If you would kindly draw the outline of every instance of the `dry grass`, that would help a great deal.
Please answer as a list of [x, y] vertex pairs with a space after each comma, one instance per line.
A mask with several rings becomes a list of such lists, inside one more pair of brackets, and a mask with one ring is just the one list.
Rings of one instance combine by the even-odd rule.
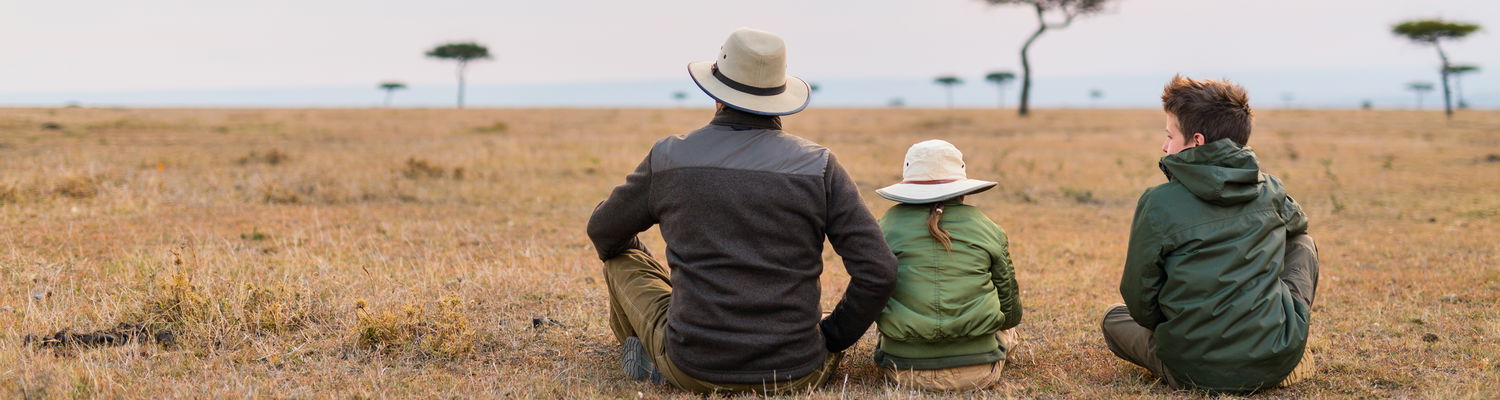
[[[624, 381], [606, 322], [603, 282], [583, 228], [591, 208], [636, 165], [654, 139], [695, 129], [708, 121], [706, 110], [199, 110], [5, 109], [0, 115], [0, 218], [8, 236], [0, 250], [0, 398], [407, 397], [689, 397], [662, 386]], [[1324, 263], [1313, 327], [1320, 372], [1307, 382], [1258, 397], [1381, 397], [1488, 398], [1500, 384], [1500, 247], [1500, 113], [1471, 111], [1445, 123], [1438, 112], [1263, 111], [1253, 141], [1268, 171], [1282, 177], [1310, 215]], [[898, 179], [905, 146], [925, 138], [945, 138], [965, 151], [972, 176], [1000, 180], [1000, 189], [971, 198], [1010, 233], [1027, 314], [1022, 326], [1033, 354], [1007, 368], [1005, 384], [978, 397], [1201, 397], [1200, 393], [1167, 390], [1107, 352], [1097, 330], [1099, 314], [1113, 301], [1134, 201], [1142, 190], [1163, 180], [1155, 165], [1161, 136], [1158, 112], [1143, 110], [1045, 110], [1024, 121], [1006, 112], [975, 110], [814, 110], [786, 119], [788, 130], [834, 148], [878, 214], [890, 205], [870, 191]], [[125, 321], [175, 335], [174, 343], [48, 350], [22, 343], [26, 333], [105, 330]], [[868, 335], [846, 357], [837, 380], [809, 397], [928, 397], [880, 382], [869, 358], [874, 338]], [[834, 252], [825, 252], [824, 307], [836, 302], [847, 279]], [[653, 232], [645, 236], [657, 251], [664, 245]]]

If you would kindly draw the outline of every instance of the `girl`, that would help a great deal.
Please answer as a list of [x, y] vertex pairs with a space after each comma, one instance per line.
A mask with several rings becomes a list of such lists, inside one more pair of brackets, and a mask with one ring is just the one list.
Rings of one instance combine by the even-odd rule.
[[1013, 354], [1018, 341], [1014, 328], [1019, 324], [1022, 312], [1005, 232], [975, 207], [963, 204], [964, 196], [993, 188], [997, 183], [967, 178], [960, 150], [944, 140], [929, 140], [912, 145], [906, 154], [902, 182], [877, 190], [879, 196], [898, 202], [879, 219], [886, 239], [899, 262], [897, 285], [877, 324], [882, 337], [873, 357], [888, 377], [903, 386], [934, 390], [971, 390], [989, 387], [997, 382], [1008, 354]]

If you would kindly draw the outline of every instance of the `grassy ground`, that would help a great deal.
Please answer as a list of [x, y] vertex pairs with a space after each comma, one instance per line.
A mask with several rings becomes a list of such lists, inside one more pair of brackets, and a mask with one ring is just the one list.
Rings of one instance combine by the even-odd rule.
[[[235, 397], [362, 398], [413, 397], [687, 397], [662, 386], [624, 381], [605, 319], [604, 285], [583, 228], [590, 211], [661, 136], [688, 132], [708, 121], [707, 110], [192, 110], [0, 109], [0, 301], [0, 398]], [[1282, 178], [1309, 213], [1324, 265], [1312, 324], [1318, 375], [1296, 387], [1265, 392], [1258, 397], [1379, 397], [1488, 398], [1500, 387], [1500, 247], [1500, 112], [1464, 112], [1448, 123], [1437, 112], [1263, 111], [1252, 142], [1268, 171]], [[1027, 313], [1022, 325], [1031, 350], [1007, 369], [1005, 382], [982, 397], [1202, 397], [1201, 393], [1166, 390], [1137, 368], [1115, 359], [1102, 344], [1097, 322], [1106, 305], [1119, 301], [1116, 286], [1134, 201], [1143, 189], [1164, 181], [1156, 166], [1162, 134], [1160, 113], [1152, 110], [1045, 110], [1028, 119], [988, 110], [812, 110], [785, 120], [788, 130], [826, 145], [839, 154], [877, 215], [890, 205], [871, 190], [899, 179], [901, 158], [907, 145], [928, 138], [946, 138], [965, 151], [972, 176], [1001, 181], [999, 189], [970, 198], [1009, 232]], [[868, 334], [843, 362], [839, 378], [810, 397], [931, 397], [882, 383], [869, 359], [874, 337]], [[123, 321], [168, 342], [89, 348], [27, 345], [25, 335], [110, 329]], [[834, 252], [827, 251], [823, 305], [835, 304], [847, 279]], [[645, 236], [658, 252], [664, 246], [654, 231]]]

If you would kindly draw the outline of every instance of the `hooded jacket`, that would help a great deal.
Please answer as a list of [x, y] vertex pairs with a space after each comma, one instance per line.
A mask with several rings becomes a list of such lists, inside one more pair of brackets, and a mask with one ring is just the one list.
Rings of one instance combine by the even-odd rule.
[[1147, 190], [1138, 200], [1120, 290], [1133, 320], [1153, 331], [1158, 356], [1180, 384], [1216, 391], [1248, 391], [1272, 386], [1280, 382], [1300, 362], [1308, 334], [1308, 308], [1294, 298], [1280, 279], [1288, 233], [1305, 233], [1308, 223], [1299, 205], [1287, 194], [1280, 180], [1261, 172], [1253, 150], [1222, 139], [1164, 157], [1159, 163], [1169, 182]]

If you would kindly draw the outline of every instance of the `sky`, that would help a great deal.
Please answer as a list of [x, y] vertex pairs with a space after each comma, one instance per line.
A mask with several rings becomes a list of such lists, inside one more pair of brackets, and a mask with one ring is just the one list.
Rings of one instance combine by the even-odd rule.
[[[790, 73], [821, 84], [830, 105], [882, 105], [898, 97], [916, 106], [942, 103], [943, 93], [929, 82], [936, 75], [955, 74], [970, 81], [955, 94], [961, 106], [994, 104], [998, 95], [980, 79], [991, 70], [1020, 70], [1018, 50], [1037, 24], [1033, 12], [1020, 6], [990, 6], [979, 0], [762, 0], [751, 2], [684, 0], [633, 1], [151, 0], [0, 0], [0, 105], [74, 101], [153, 105], [263, 105], [368, 106], [380, 100], [373, 85], [386, 79], [407, 82], [413, 89], [397, 96], [408, 105], [439, 105], [453, 97], [454, 64], [422, 57], [426, 50], [443, 42], [472, 40], [488, 45], [496, 59], [472, 64], [468, 74], [474, 104], [506, 106], [549, 105], [672, 105], [668, 91], [696, 91], [684, 74], [686, 62], [711, 59], [728, 33], [743, 25], [774, 32], [788, 41]], [[1312, 106], [1340, 106], [1371, 98], [1391, 107], [1414, 101], [1403, 85], [1412, 80], [1437, 81], [1435, 51], [1392, 36], [1390, 26], [1405, 19], [1438, 17], [1482, 24], [1488, 28], [1445, 48], [1455, 61], [1481, 65], [1483, 72], [1463, 78], [1474, 103], [1500, 108], [1500, 104], [1500, 2], [1489, 0], [1239, 0], [1126, 0], [1040, 38], [1031, 52], [1039, 103], [1062, 106], [1151, 105], [1161, 85], [1174, 73], [1241, 80], [1260, 102], [1281, 104], [1288, 96]], [[1104, 100], [1088, 99], [1088, 90], [1104, 90]]]

